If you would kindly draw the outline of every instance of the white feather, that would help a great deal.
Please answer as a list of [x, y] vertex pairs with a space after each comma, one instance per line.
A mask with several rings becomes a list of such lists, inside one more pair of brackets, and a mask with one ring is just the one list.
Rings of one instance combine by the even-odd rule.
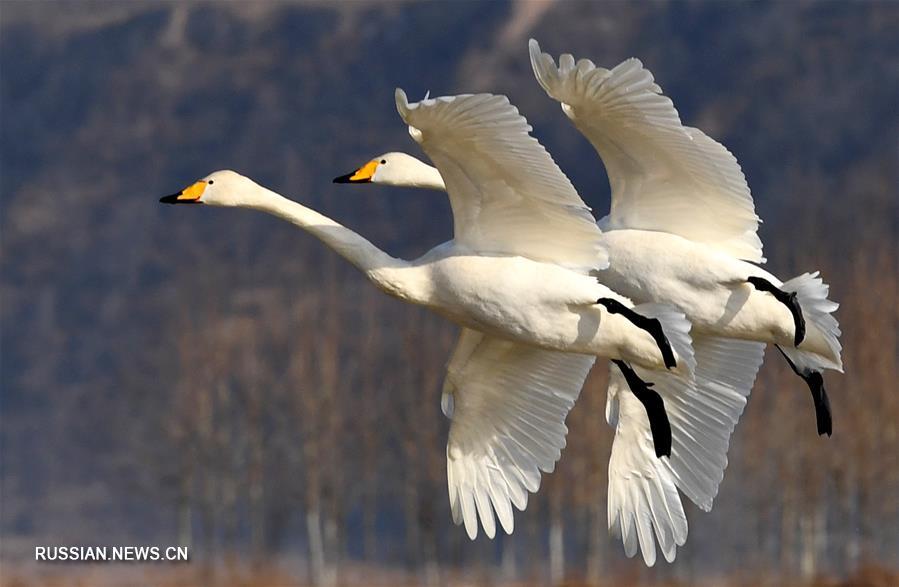
[[756, 233], [759, 222], [745, 177], [734, 156], [724, 147], [697, 129], [684, 126], [671, 100], [662, 94], [651, 73], [636, 59], [627, 60], [611, 70], [596, 67], [590, 60], [575, 61], [571, 55], [561, 55], [558, 68], [551, 56], [541, 52], [537, 41], [531, 40], [529, 46], [532, 65], [536, 78], [549, 96], [562, 103], [566, 114], [593, 145], [603, 160], [612, 188], [611, 214], [600, 223], [604, 229], [628, 228], [671, 232], [743, 259], [756, 262], [764, 261], [761, 242]]
[[811, 337], [820, 337], [830, 350], [829, 356], [803, 350], [803, 346], [809, 344], [805, 341], [797, 348], [785, 345], [780, 348], [801, 371], [831, 369], [842, 372], [841, 345], [839, 338], [841, 331], [838, 323], [832, 314], [840, 305], [828, 299], [829, 286], [823, 282], [817, 271], [813, 273], [805, 273], [783, 283], [781, 289], [788, 292], [795, 292], [805, 320], [807, 329], [806, 340], [811, 343]]
[[532, 128], [505, 96], [485, 94], [442, 97], [409, 104], [404, 91], [397, 89], [396, 94], [397, 109], [405, 122], [419, 131], [414, 135], [442, 175], [453, 208], [455, 241], [474, 250], [519, 255], [581, 269], [600, 269], [606, 265], [606, 257], [598, 243], [600, 232], [591, 213], [567, 178], [540, 143], [528, 134]]
[[670, 458], [656, 458], [649, 423], [644, 407], [631, 392], [617, 368], [611, 368], [607, 402], [618, 404], [616, 430], [609, 467], [609, 526], [622, 535], [626, 554], [633, 556], [639, 546], [646, 564], [652, 566], [656, 560], [655, 547], [656, 541], [666, 561], [674, 561], [677, 547], [686, 543], [687, 523], [677, 488], [703, 510], [710, 510], [726, 467], [730, 436], [743, 410], [763, 357], [764, 345], [760, 343], [705, 337], [695, 341], [696, 368], [693, 382], [687, 382], [662, 372], [651, 372], [635, 368], [640, 377], [653, 384], [653, 389], [662, 397], [672, 430], [672, 453]]
[[[486, 535], [492, 539], [496, 532], [495, 513], [503, 530], [510, 533], [514, 527], [512, 505], [523, 511], [527, 502], [527, 491], [535, 492], [539, 488], [541, 472], [550, 472], [561, 455], [567, 432], [564, 421], [575, 401], [595, 358], [591, 356], [549, 351], [484, 336], [470, 354], [454, 352], [454, 359], [447, 369], [455, 374], [455, 409], [447, 448], [449, 496], [455, 522], [462, 520], [469, 536], [476, 538], [478, 518]], [[469, 335], [463, 332], [457, 347], [464, 346]]]

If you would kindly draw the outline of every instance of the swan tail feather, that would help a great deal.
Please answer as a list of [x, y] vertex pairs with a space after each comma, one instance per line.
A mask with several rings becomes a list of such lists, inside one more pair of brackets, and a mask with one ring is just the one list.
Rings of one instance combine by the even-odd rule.
[[819, 276], [819, 272], [805, 273], [783, 283], [781, 289], [790, 293], [795, 293], [808, 329], [814, 329], [823, 339], [830, 352], [828, 356], [804, 350], [801, 343], [798, 347], [781, 346], [781, 350], [790, 360], [798, 371], [802, 373], [819, 372], [825, 369], [832, 369], [842, 372], [841, 345], [839, 339], [841, 332], [838, 321], [832, 314], [840, 305], [828, 299], [829, 287]]

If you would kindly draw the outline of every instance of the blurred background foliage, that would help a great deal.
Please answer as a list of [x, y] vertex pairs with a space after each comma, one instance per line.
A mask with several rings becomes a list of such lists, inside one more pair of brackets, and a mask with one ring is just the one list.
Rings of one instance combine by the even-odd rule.
[[[86, 577], [86, 584], [110, 583], [271, 584], [737, 583], [838, 581], [889, 585], [899, 565], [899, 423], [899, 302], [899, 160], [899, 8], [892, 2], [458, 2], [307, 2], [303, 3], [5, 2], [0, 5], [0, 212], [2, 439], [0, 523], [3, 580], [14, 584]], [[606, 531], [605, 484], [611, 433], [603, 421], [605, 366], [597, 366], [569, 419], [569, 447], [508, 538], [470, 542], [450, 520], [445, 487], [445, 422], [439, 411], [439, 388], [455, 329], [444, 321], [380, 295], [356, 272], [295, 227], [254, 212], [162, 207], [157, 200], [215, 169], [233, 168], [352, 227], [396, 256], [412, 257], [451, 237], [450, 208], [440, 194], [367, 186], [332, 186], [330, 179], [387, 150], [405, 150], [420, 155], [394, 110], [393, 88], [402, 87], [413, 96], [486, 91], [508, 94], [599, 216], [608, 208], [608, 186], [595, 154], [534, 82], [525, 45], [532, 35], [551, 53], [571, 52], [610, 67], [633, 55], [643, 60], [690, 125], [701, 127], [737, 154], [753, 190], [770, 268], [781, 277], [820, 268], [841, 306], [846, 375], [828, 378], [836, 424], [833, 438], [817, 438], [808, 393], [779, 360], [765, 364], [733, 441], [727, 474], [710, 515], [689, 506], [690, 537], [675, 563], [645, 570]], [[193, 562], [186, 567], [34, 566], [34, 544], [190, 544]]]

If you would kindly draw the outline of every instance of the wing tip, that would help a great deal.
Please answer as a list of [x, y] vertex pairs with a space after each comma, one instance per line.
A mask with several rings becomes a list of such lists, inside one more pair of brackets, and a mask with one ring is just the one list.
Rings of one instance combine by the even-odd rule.
[[[528, 42], [528, 50], [532, 66], [536, 75], [537, 74], [540, 67], [539, 61], [544, 54], [541, 50], [539, 43], [534, 38], [530, 38]], [[538, 82], [539, 80], [539, 74], [538, 76]]]
[[541, 53], [540, 45], [537, 40], [532, 37], [528, 41], [528, 49], [529, 53], [532, 63]]
[[397, 87], [395, 90], [395, 100], [397, 111], [404, 120], [410, 109], [410, 106], [408, 100], [406, 92], [401, 88]]
[[550, 97], [553, 97], [553, 88], [554, 84], [550, 80], [557, 77], [558, 73], [556, 68], [554, 59], [548, 54], [541, 51], [539, 44], [535, 39], [531, 38], [528, 43], [529, 54], [533, 72], [539, 84]]

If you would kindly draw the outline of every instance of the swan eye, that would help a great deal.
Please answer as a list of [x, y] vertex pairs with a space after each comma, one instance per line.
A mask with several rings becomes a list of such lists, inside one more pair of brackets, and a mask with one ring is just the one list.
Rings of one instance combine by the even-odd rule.
[[385, 164], [387, 163], [386, 159], [382, 159], [380, 162], [380, 164]]

